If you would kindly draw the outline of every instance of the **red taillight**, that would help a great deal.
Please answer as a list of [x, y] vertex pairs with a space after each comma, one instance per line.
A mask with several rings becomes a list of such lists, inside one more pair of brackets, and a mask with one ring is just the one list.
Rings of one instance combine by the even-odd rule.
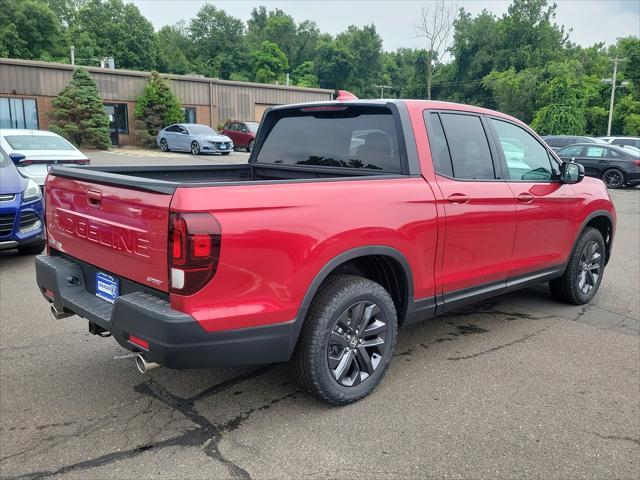
[[638, 166], [640, 166], [640, 159], [636, 160], [631, 161]]
[[142, 339], [136, 336], [129, 334], [128, 341], [146, 350], [149, 350], [149, 345], [148, 341]]
[[205, 213], [173, 213], [171, 217], [169, 240], [171, 292], [182, 295], [191, 295], [206, 285], [216, 273], [220, 252], [221, 226], [212, 214]]

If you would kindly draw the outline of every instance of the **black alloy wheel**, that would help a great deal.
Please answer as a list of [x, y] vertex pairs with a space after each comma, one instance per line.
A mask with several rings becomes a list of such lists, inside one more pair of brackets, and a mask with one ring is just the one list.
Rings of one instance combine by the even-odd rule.
[[601, 251], [600, 246], [596, 241], [591, 241], [585, 245], [581, 253], [579, 262], [576, 271], [578, 287], [583, 294], [587, 295], [594, 288], [598, 285], [598, 281], [601, 275], [603, 264], [603, 255]]
[[359, 400], [371, 393], [381, 381], [393, 357], [396, 343], [398, 324], [396, 306], [385, 288], [370, 279], [352, 275], [335, 275], [327, 279], [314, 297], [303, 325], [291, 362], [293, 372], [302, 387], [316, 397], [332, 405], [346, 405]]
[[625, 178], [623, 172], [615, 168], [613, 168], [604, 172], [602, 179], [607, 187], [612, 188], [619, 188], [623, 186], [625, 182]]
[[361, 301], [347, 308], [336, 321], [330, 337], [327, 353], [328, 366], [334, 379], [341, 385], [347, 387], [356, 386], [373, 374], [378, 367], [386, 351], [387, 322], [380, 308], [375, 303], [368, 301]]

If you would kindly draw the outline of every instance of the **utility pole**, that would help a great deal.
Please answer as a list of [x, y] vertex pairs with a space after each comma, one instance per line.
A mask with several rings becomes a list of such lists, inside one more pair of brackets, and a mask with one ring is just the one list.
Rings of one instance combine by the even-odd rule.
[[380, 89], [381, 93], [380, 99], [384, 98], [384, 90], [387, 89], [392, 89], [392, 86], [384, 85], [375, 85], [375, 87]]
[[71, 45], [70, 48], [70, 54], [71, 64], [72, 66], [75, 65], [75, 46]]
[[614, 64], [613, 76], [611, 82], [612, 88], [611, 92], [609, 114], [608, 119], [607, 136], [611, 136], [611, 130], [613, 113], [615, 97], [616, 84], [617, 78], [617, 74], [618, 62], [622, 62], [627, 61], [627, 59], [621, 58], [615, 58], [611, 60]]

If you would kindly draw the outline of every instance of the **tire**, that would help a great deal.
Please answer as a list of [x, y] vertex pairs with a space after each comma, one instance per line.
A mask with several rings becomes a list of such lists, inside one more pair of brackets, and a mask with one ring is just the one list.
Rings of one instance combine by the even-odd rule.
[[167, 139], [163, 138], [160, 141], [160, 150], [163, 152], [168, 152], [169, 150]]
[[552, 295], [555, 299], [569, 304], [580, 305], [588, 303], [598, 291], [604, 271], [606, 253], [604, 240], [601, 233], [595, 228], [587, 227], [581, 234], [575, 246], [562, 277], [549, 282]]
[[230, 152], [222, 152], [221, 155], [226, 156], [230, 154]]
[[625, 178], [624, 173], [620, 170], [616, 168], [612, 168], [607, 170], [603, 174], [602, 179], [607, 187], [614, 189], [621, 188], [625, 183]]
[[[345, 405], [358, 401], [373, 391], [384, 376], [395, 350], [398, 324], [395, 306], [388, 292], [380, 285], [365, 278], [348, 275], [337, 275], [329, 278], [317, 293], [311, 305], [291, 361], [293, 373], [302, 387], [314, 396], [332, 405]], [[352, 318], [361, 319], [354, 328]], [[360, 332], [363, 324], [365, 332]]]
[[200, 146], [198, 142], [197, 141], [193, 141], [191, 144], [191, 153], [195, 155], [198, 155], [200, 152]]
[[33, 255], [40, 254], [44, 249], [47, 244], [43, 241], [38, 243], [29, 245], [18, 246], [17, 249], [20, 254], [25, 255]]
[[247, 146], [246, 149], [246, 151], [250, 153], [252, 151], [254, 144], [254, 140], [251, 140]]

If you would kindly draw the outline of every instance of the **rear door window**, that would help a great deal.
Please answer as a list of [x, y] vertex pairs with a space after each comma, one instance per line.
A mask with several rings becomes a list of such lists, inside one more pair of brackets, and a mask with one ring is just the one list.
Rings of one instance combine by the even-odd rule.
[[363, 107], [352, 107], [338, 110], [318, 110], [314, 109], [294, 111], [293, 115], [285, 111], [280, 118], [276, 119], [265, 139], [257, 155], [257, 162], [266, 164], [319, 166], [374, 170], [382, 172], [400, 173], [402, 164], [398, 144], [398, 136], [393, 115], [387, 108]]
[[583, 147], [578, 145], [574, 145], [574, 146], [565, 147], [557, 152], [559, 156], [568, 157], [575, 157], [580, 156], [580, 155], [582, 151]]
[[599, 147], [587, 147], [586, 150], [586, 156], [588, 157], [592, 157], [599, 158], [605, 156], [606, 156], [606, 148], [597, 146]]
[[470, 180], [485, 179], [495, 179], [496, 177], [488, 140], [480, 117], [474, 115], [442, 113], [440, 117], [449, 149], [452, 165], [454, 178]]

